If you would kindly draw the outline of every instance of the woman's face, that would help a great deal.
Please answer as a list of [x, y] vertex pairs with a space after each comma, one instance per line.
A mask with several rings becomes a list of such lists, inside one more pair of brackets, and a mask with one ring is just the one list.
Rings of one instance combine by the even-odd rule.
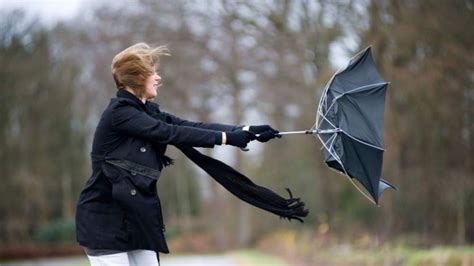
[[161, 77], [155, 72], [147, 78], [145, 86], [145, 91], [143, 95], [146, 101], [147, 100], [155, 98], [157, 95], [157, 90], [158, 88], [161, 84]]

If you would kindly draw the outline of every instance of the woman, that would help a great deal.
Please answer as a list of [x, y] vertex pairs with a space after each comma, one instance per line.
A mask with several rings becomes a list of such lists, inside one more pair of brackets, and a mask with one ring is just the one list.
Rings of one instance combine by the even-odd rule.
[[110, 103], [103, 113], [95, 132], [91, 155], [93, 172], [80, 195], [77, 205], [76, 216], [76, 228], [77, 240], [84, 249], [92, 265], [158, 265], [159, 258], [158, 252], [169, 253], [164, 234], [164, 226], [159, 198], [157, 194], [156, 183], [163, 167], [171, 164], [171, 159], [164, 155], [167, 143], [181, 147], [206, 147], [211, 148], [215, 145], [230, 145], [243, 148], [253, 139], [264, 142], [278, 136], [278, 132], [267, 125], [244, 127], [223, 124], [190, 122], [159, 110], [159, 105], [150, 101], [157, 96], [157, 89], [160, 85], [161, 77], [155, 72], [158, 66], [159, 56], [167, 54], [164, 47], [151, 47], [144, 43], [138, 43], [117, 54], [112, 60], [112, 74], [118, 89], [116, 97], [111, 99]]

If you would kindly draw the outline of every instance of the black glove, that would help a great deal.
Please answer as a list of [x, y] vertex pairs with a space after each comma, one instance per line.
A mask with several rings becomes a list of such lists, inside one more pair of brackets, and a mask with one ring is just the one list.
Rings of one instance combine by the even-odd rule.
[[224, 144], [235, 146], [242, 148], [246, 147], [248, 143], [256, 138], [254, 134], [248, 131], [238, 130], [230, 132], [226, 132], [226, 143]]
[[281, 135], [280, 135], [278, 130], [273, 129], [271, 126], [267, 125], [259, 125], [255, 126], [250, 126], [248, 131], [254, 134], [259, 134], [259, 135], [256, 139], [260, 142], [266, 142], [276, 137], [281, 138]]

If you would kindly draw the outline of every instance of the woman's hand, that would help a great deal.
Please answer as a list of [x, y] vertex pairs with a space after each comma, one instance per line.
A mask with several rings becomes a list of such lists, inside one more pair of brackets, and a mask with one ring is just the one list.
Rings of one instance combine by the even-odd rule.
[[225, 136], [223, 136], [222, 144], [225, 144], [234, 146], [242, 148], [245, 148], [250, 141], [255, 140], [256, 136], [252, 133], [248, 131], [238, 130], [230, 132], [224, 132]]
[[252, 126], [244, 127], [243, 130], [248, 130], [246, 131], [253, 133], [251, 134], [258, 135], [256, 138], [259, 142], [266, 142], [274, 138], [281, 138], [281, 135], [280, 135], [278, 130], [273, 129], [271, 126], [267, 125], [254, 125]]

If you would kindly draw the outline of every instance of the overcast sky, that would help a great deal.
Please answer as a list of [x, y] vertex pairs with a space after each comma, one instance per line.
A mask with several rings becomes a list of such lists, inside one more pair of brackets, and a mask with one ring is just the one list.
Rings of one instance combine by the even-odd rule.
[[[27, 11], [30, 15], [38, 16], [41, 21], [47, 25], [52, 25], [59, 20], [72, 18], [86, 5], [87, 1], [92, 2], [94, 0], [0, 0], [0, 10], [5, 10], [17, 8], [22, 8]], [[331, 47], [332, 52], [330, 55], [330, 61], [337, 67], [342, 67], [346, 65], [349, 57], [343, 50], [341, 44], [335, 44]]]
[[81, 5], [82, 0], [0, 0], [0, 10], [6, 10], [16, 8], [22, 8], [32, 15], [36, 15], [44, 22], [48, 24], [53, 23], [59, 20], [64, 19], [70, 18], [76, 15]]

